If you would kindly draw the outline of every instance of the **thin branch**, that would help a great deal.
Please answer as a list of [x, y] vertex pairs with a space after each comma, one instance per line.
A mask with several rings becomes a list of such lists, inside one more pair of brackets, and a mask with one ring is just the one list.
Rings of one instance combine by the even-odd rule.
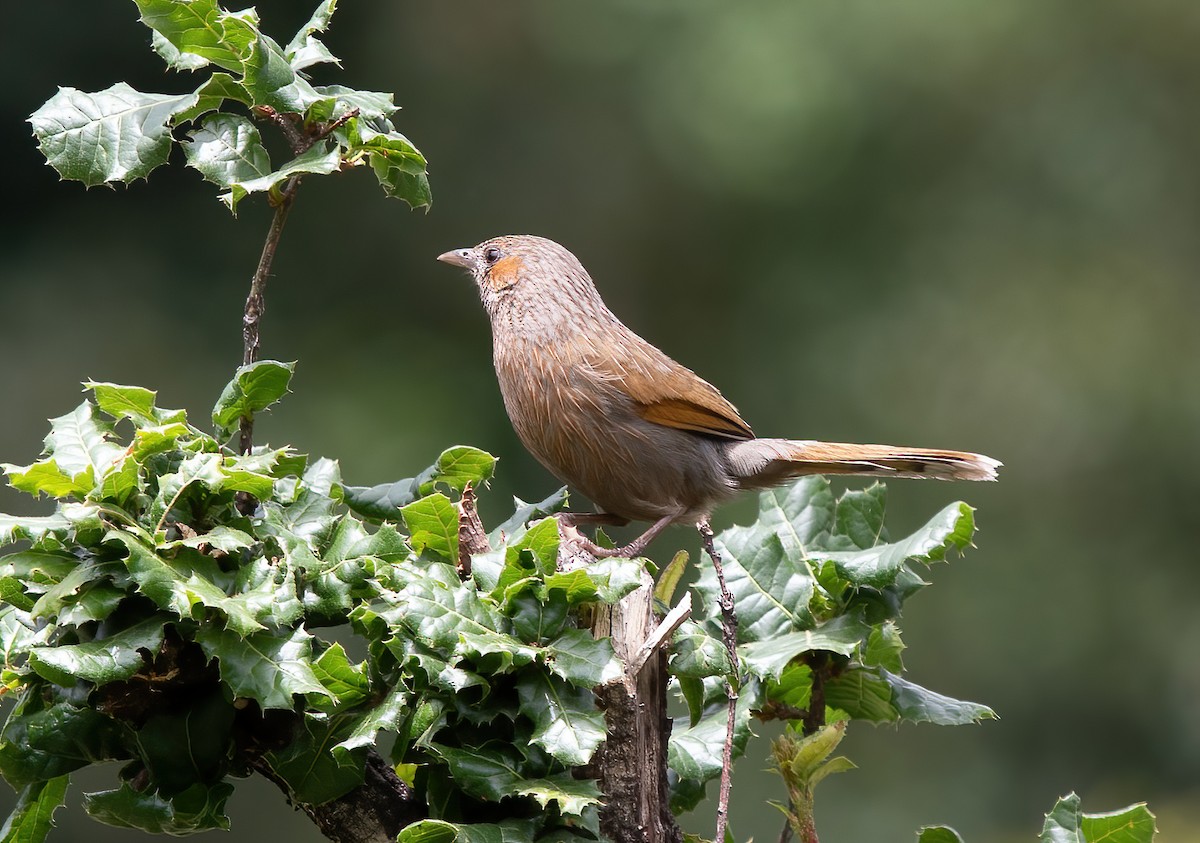
[[722, 769], [717, 810], [717, 822], [714, 843], [724, 843], [728, 820], [729, 798], [731, 783], [732, 756], [738, 691], [735, 685], [740, 672], [736, 646], [737, 621], [733, 596], [729, 590], [724, 577], [721, 560], [713, 541], [714, 535], [710, 525], [706, 519], [697, 523], [703, 547], [712, 561], [719, 585], [720, 592], [718, 601], [722, 615], [723, 639], [730, 662], [730, 674], [726, 678], [726, 690], [728, 703], [727, 726], [722, 758]]
[[[291, 176], [280, 191], [275, 202], [275, 211], [259, 261], [251, 282], [251, 288], [245, 304], [243, 319], [243, 365], [249, 365], [259, 359], [261, 318], [265, 309], [264, 294], [277, 248], [300, 181], [300, 176]], [[252, 448], [253, 430], [253, 418], [248, 415], [242, 417], [239, 424], [239, 445], [241, 454], [249, 454]]]

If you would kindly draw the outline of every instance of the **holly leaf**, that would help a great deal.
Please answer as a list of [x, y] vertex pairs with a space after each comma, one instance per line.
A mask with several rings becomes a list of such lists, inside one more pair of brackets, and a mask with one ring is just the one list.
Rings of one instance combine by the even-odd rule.
[[459, 536], [459, 517], [458, 512], [448, 497], [439, 492], [422, 498], [402, 508], [401, 513], [410, 534], [410, 540], [415, 552], [419, 555], [427, 550], [446, 561], [456, 562], [458, 558]]
[[70, 687], [80, 678], [98, 686], [129, 678], [147, 662], [147, 658], [157, 654], [164, 637], [164, 617], [151, 618], [108, 637], [80, 644], [33, 648], [29, 651], [30, 666], [42, 677], [61, 686]]
[[1042, 833], [1039, 839], [1042, 843], [1151, 843], [1156, 833], [1155, 817], [1142, 802], [1113, 812], [1094, 814], [1082, 813], [1080, 799], [1074, 792], [1059, 799], [1051, 812], [1047, 814]]
[[311, 805], [320, 805], [339, 797], [361, 784], [364, 780], [366, 749], [364, 745], [349, 751], [334, 752], [334, 747], [344, 740], [356, 724], [355, 719], [347, 714], [327, 714], [309, 711], [305, 713], [297, 736], [285, 747], [268, 754], [267, 759], [273, 771], [286, 782], [293, 798], [299, 802]]
[[560, 678], [539, 673], [525, 673], [518, 681], [517, 690], [520, 701], [520, 712], [531, 720], [535, 727], [530, 741], [544, 749], [557, 760], [569, 766], [579, 766], [588, 762], [605, 737], [604, 716], [597, 710], [591, 689], [572, 686]]
[[167, 162], [173, 141], [170, 131], [172, 117], [195, 104], [196, 94], [170, 95], [138, 92], [123, 81], [99, 92], [88, 93], [69, 87], [60, 87], [58, 93], [32, 114], [29, 120], [44, 157], [63, 179], [82, 181], [88, 187], [111, 182], [128, 182], [147, 177], [152, 170]]
[[263, 360], [240, 367], [231, 381], [225, 386], [212, 412], [212, 421], [220, 436], [227, 438], [232, 435], [242, 417], [250, 417], [274, 404], [286, 394], [295, 368], [295, 363], [282, 363], [277, 361]]
[[749, 643], [738, 647], [739, 658], [747, 670], [763, 679], [779, 679], [785, 667], [802, 654], [816, 650], [826, 651], [848, 656], [855, 652], [871, 632], [871, 627], [858, 616], [840, 615], [812, 630], [801, 630], [782, 634], [769, 639]]
[[237, 182], [244, 182], [267, 176], [271, 171], [270, 157], [262, 142], [258, 128], [248, 119], [240, 115], [215, 113], [205, 116], [199, 126], [189, 134], [189, 141], [183, 145], [188, 165], [197, 170], [207, 180], [225, 189]]
[[[222, 10], [215, 0], [189, 0], [183, 3], [176, 0], [135, 0], [141, 15], [142, 22], [157, 33], [178, 52], [195, 56], [233, 72], [241, 73], [258, 37], [258, 18], [253, 9], [232, 13]], [[188, 62], [182, 66], [194, 69], [194, 63]]]
[[137, 791], [125, 782], [117, 789], [84, 794], [84, 810], [96, 821], [115, 827], [137, 829], [150, 834], [164, 834], [180, 836], [210, 829], [228, 830], [230, 826], [229, 818], [225, 815], [225, 803], [234, 790], [234, 785], [226, 780], [209, 785], [197, 782], [168, 800], [154, 790]]
[[311, 636], [302, 628], [291, 630], [259, 632], [244, 638], [232, 631], [203, 626], [196, 634], [196, 639], [208, 657], [218, 659], [221, 677], [237, 697], [246, 697], [256, 700], [262, 708], [291, 709], [294, 704], [293, 695], [314, 693], [332, 698], [332, 694], [319, 680], [312, 667]]
[[621, 677], [625, 667], [615, 654], [610, 639], [595, 639], [587, 629], [569, 629], [545, 646], [545, 657], [548, 665], [553, 672], [577, 687], [590, 689]]
[[53, 813], [65, 803], [65, 797], [69, 782], [69, 776], [63, 775], [48, 780], [35, 782], [23, 787], [17, 797], [16, 803], [0, 831], [0, 843], [39, 843], [45, 839], [54, 826]]

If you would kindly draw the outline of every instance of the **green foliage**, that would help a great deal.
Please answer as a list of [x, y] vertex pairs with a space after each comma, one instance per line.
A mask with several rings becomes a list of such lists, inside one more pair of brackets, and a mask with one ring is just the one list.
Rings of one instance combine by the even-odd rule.
[[[969, 546], [974, 530], [973, 510], [964, 503], [951, 504], [910, 536], [889, 542], [884, 524], [885, 489], [877, 484], [864, 491], [848, 491], [836, 499], [824, 477], [810, 477], [760, 495], [758, 517], [752, 525], [731, 527], [714, 538], [738, 615], [739, 698], [735, 750], [740, 752], [748, 739], [752, 711], [763, 717], [823, 724], [830, 712], [841, 718], [879, 723], [904, 721], [959, 725], [994, 717], [991, 708], [939, 695], [904, 678], [898, 620], [904, 600], [926, 585], [913, 566], [927, 566]], [[690, 809], [702, 797], [704, 783], [720, 774], [719, 744], [725, 725], [724, 690], [714, 679], [731, 673], [722, 637], [714, 569], [705, 566], [696, 586], [704, 607], [677, 631], [670, 667], [691, 716], [690, 728], [672, 734], [669, 760], [678, 777], [674, 799], [676, 809]], [[820, 702], [811, 712], [814, 685], [819, 686]]]
[[[415, 771], [413, 784], [435, 818], [455, 823], [487, 811], [499, 824], [462, 833], [485, 839], [516, 833], [596, 828], [597, 787], [572, 771], [590, 760], [606, 734], [591, 689], [623, 673], [610, 644], [579, 627], [579, 608], [593, 601], [618, 599], [638, 584], [641, 562], [620, 559], [568, 574], [557, 572], [558, 522], [541, 517], [549, 505], [518, 504], [517, 520], [478, 560], [481, 575], [464, 579], [456, 569], [461, 490], [487, 482], [496, 460], [477, 448], [453, 447], [410, 482], [411, 500], [367, 524], [350, 511], [336, 462], [263, 446], [241, 456], [221, 444], [241, 416], [262, 410], [286, 393], [293, 366], [267, 361], [238, 370], [212, 412], [218, 438], [191, 426], [184, 411], [158, 408], [152, 390], [107, 383], [87, 383], [91, 396], [72, 412], [52, 421], [42, 458], [28, 466], [5, 465], [12, 486], [56, 501], [52, 516], [3, 516], [6, 555], [0, 556], [2, 679], [13, 705], [0, 735], [0, 773], [22, 793], [8, 826], [11, 840], [42, 840], [74, 769], [109, 760], [125, 761], [116, 788], [84, 796], [89, 814], [104, 823], [175, 835], [228, 826], [223, 804], [257, 752], [247, 736], [277, 735], [263, 760], [301, 803], [322, 804], [363, 782], [365, 754], [383, 734], [393, 735], [393, 761]], [[355, 663], [342, 645], [316, 635], [322, 627], [348, 625], [362, 640], [367, 658]], [[238, 509], [238, 493], [253, 494], [257, 504], [248, 516]]]
[[1139, 803], [1117, 811], [1094, 814], [1082, 813], [1080, 797], [1072, 793], [1059, 799], [1052, 811], [1048, 814], [1039, 840], [1044, 843], [1150, 843], [1156, 832], [1155, 817], [1144, 804]]
[[[400, 198], [414, 208], [428, 207], [431, 199], [424, 157], [391, 122], [396, 109], [390, 94], [356, 90], [338, 85], [314, 85], [307, 74], [315, 66], [339, 63], [317, 36], [328, 28], [337, 0], [323, 0], [309, 20], [284, 47], [263, 32], [254, 8], [229, 13], [212, 0], [135, 0], [142, 22], [151, 30], [153, 47], [171, 70], [202, 74], [202, 81], [188, 94], [143, 93], [122, 82], [92, 94], [65, 86], [29, 118], [43, 154], [64, 179], [78, 180], [88, 186], [136, 181], [166, 163], [176, 142], [183, 147], [187, 164], [224, 191], [219, 198], [234, 212], [247, 194], [276, 192], [292, 176], [331, 173], [351, 166], [370, 166], [386, 195]], [[292, 157], [274, 163], [252, 118], [270, 118], [290, 128]]]
[[[1046, 818], [1042, 833], [1038, 839], [1043, 843], [1151, 843], [1157, 832], [1154, 816], [1143, 802], [1110, 812], [1094, 814], [1082, 813], [1080, 798], [1072, 792], [1058, 801]], [[963, 839], [954, 829], [944, 826], [929, 826], [918, 831], [918, 843], [964, 843]]]

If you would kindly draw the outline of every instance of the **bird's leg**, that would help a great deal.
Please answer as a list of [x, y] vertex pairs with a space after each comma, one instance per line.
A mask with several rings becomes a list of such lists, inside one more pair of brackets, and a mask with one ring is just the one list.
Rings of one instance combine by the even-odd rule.
[[609, 513], [600, 512], [588, 513], [580, 513], [560, 512], [555, 515], [560, 523], [568, 526], [577, 527], [583, 525], [599, 524], [617, 526], [623, 526], [629, 523], [629, 519]]
[[[630, 558], [640, 556], [650, 542], [678, 517], [676, 514], [670, 514], [662, 517], [641, 535], [625, 546], [616, 548], [603, 548], [580, 534], [574, 541], [581, 549], [598, 559], [615, 557]], [[582, 514], [586, 523], [598, 523], [619, 524], [628, 523], [628, 519], [623, 519], [604, 513]], [[575, 526], [580, 515], [567, 514], [567, 525]]]

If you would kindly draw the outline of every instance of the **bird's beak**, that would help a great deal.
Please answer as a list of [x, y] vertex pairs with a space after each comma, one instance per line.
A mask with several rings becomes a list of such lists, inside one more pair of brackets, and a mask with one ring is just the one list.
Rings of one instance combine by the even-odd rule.
[[475, 259], [472, 249], [463, 248], [448, 251], [438, 256], [437, 260], [441, 262], [471, 270], [475, 270]]

